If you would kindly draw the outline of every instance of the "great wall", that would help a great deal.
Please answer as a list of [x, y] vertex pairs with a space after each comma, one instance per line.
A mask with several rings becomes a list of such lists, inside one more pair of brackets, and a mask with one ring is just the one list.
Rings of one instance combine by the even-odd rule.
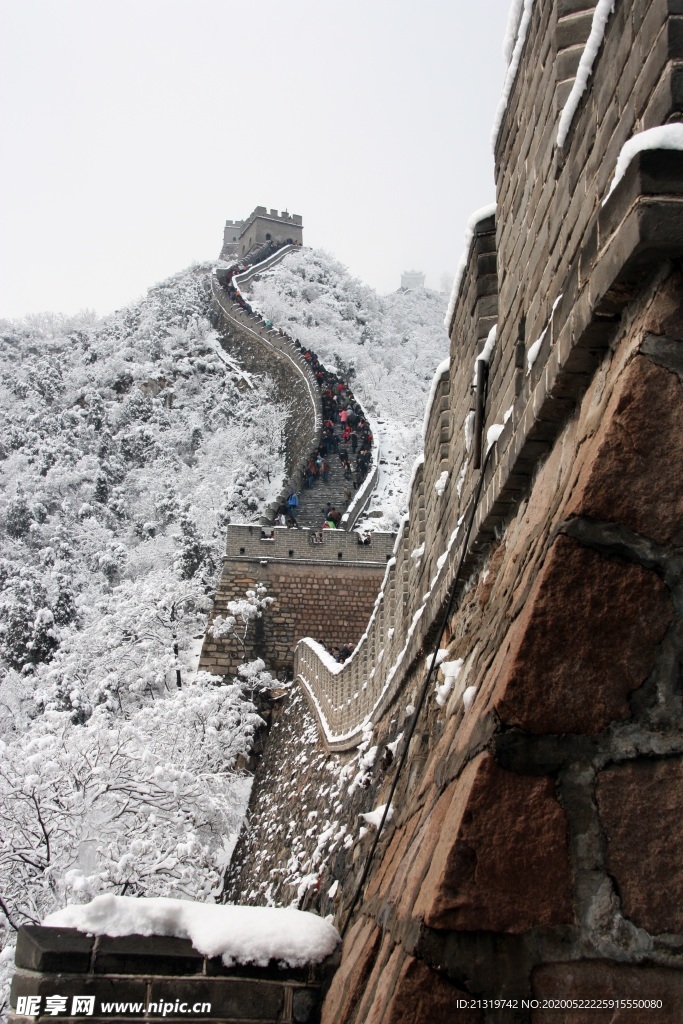
[[[526, 0], [495, 140], [496, 208], [473, 218], [449, 316], [450, 360], [438, 370], [425, 422], [424, 458], [415, 466], [407, 518], [398, 537], [375, 535], [369, 548], [358, 546], [349, 531], [313, 546], [308, 531], [275, 530], [272, 542], [256, 527], [231, 527], [216, 611], [248, 584], [265, 579], [277, 600], [252, 643], [275, 669], [291, 670], [295, 684], [272, 702], [270, 732], [259, 765], [249, 821], [236, 850], [226, 884], [228, 898], [240, 903], [289, 902], [334, 918], [345, 941], [327, 976], [234, 973], [213, 986], [246, 985], [244, 999], [217, 1019], [316, 1021], [321, 991], [323, 1024], [410, 1024], [420, 1022], [679, 1022], [683, 1000], [683, 866], [676, 837], [683, 827], [683, 716], [680, 669], [683, 632], [681, 457], [683, 453], [683, 153], [664, 140], [636, 152], [614, 185], [616, 163], [627, 140], [683, 120], [683, 4], [678, 0], [556, 0], [543, 4]], [[229, 345], [249, 367], [267, 368], [283, 395], [296, 389], [297, 413], [284, 432], [290, 476], [318, 438], [321, 410], [301, 356], [271, 330], [257, 329], [224, 303], [216, 287], [216, 309]], [[214, 992], [207, 963], [168, 968], [180, 949], [143, 947], [104, 960], [119, 979], [182, 973], [185, 990]], [[340, 642], [321, 609], [342, 588], [354, 590], [346, 625], [359, 643], [344, 666], [333, 663], [316, 641]], [[72, 960], [36, 953], [44, 931], [18, 953], [16, 993], [50, 980]], [[208, 640], [203, 666], [226, 672], [234, 655]], [[380, 836], [357, 817], [388, 804], [392, 809]], [[97, 973], [96, 952], [88, 946], [81, 969]], [[584, 57], [595, 42], [597, 55], [589, 68]]]

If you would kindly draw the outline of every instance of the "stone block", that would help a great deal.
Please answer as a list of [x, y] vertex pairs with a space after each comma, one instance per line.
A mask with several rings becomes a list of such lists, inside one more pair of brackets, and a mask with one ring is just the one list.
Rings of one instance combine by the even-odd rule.
[[390, 934], [386, 933], [380, 955], [359, 1008], [358, 1020], [366, 1024], [379, 1024], [383, 1021], [385, 1008], [394, 990], [396, 980], [402, 965], [406, 957], [406, 953], [401, 945], [392, 943]]
[[74, 929], [64, 928], [54, 928], [32, 925], [22, 925], [18, 932], [15, 960], [16, 967], [38, 972], [53, 973], [67, 970], [71, 973], [88, 972], [94, 939]]
[[[680, 468], [683, 458], [683, 386], [679, 376], [639, 355], [634, 359], [622, 374], [600, 422], [566, 511], [566, 515], [583, 515], [600, 521], [617, 522], [660, 543], [680, 542], [683, 537], [683, 496], [680, 486]], [[649, 315], [655, 326], [668, 326], [670, 320], [678, 321], [680, 331], [680, 315], [664, 303], [662, 320], [656, 321], [656, 306]]]
[[323, 1006], [321, 1024], [338, 1024], [349, 1019], [362, 995], [369, 976], [373, 968], [379, 945], [380, 932], [373, 922], [361, 916], [354, 924], [348, 933], [343, 943], [341, 965], [333, 978]]
[[403, 964], [387, 1001], [382, 1000], [383, 993], [378, 992], [367, 1019], [367, 1024], [421, 1024], [428, 1021], [432, 1024], [479, 1024], [485, 1019], [482, 1010], [455, 1009], [455, 1001], [459, 998], [467, 998], [467, 994], [460, 990], [446, 977], [413, 957], [408, 957]]
[[292, 1017], [294, 1024], [314, 1024], [318, 1019], [318, 1011], [320, 1000], [320, 995], [318, 990], [307, 988], [299, 988], [294, 990], [292, 998]]
[[[149, 984], [149, 1002], [163, 1003], [174, 1002], [210, 1003], [213, 1016], [223, 1019], [242, 1021], [278, 1021], [284, 1007], [284, 989], [282, 985], [263, 981], [213, 978], [201, 978], [183, 979], [153, 977]], [[106, 979], [98, 980], [98, 986]]]
[[436, 929], [521, 933], [532, 929], [572, 923], [573, 917], [566, 820], [551, 779], [518, 775], [501, 769], [490, 755], [484, 753], [468, 764], [459, 779], [449, 786], [451, 800], [414, 913], [423, 915], [425, 924]]
[[537, 734], [600, 733], [613, 721], [630, 718], [629, 694], [644, 683], [653, 667], [657, 648], [672, 618], [672, 605], [666, 587], [652, 571], [599, 554], [561, 535], [553, 543], [542, 568], [510, 632], [508, 655], [498, 668], [493, 703], [503, 723]]
[[556, 31], [556, 43], [558, 51], [563, 50], [569, 47], [579, 45], [584, 46], [590, 33], [592, 22], [593, 12], [589, 11], [580, 12], [558, 19]]
[[610, 767], [599, 774], [596, 785], [597, 803], [607, 842], [607, 870], [615, 880], [625, 916], [652, 934], [668, 933], [683, 934], [683, 868], [678, 843], [671, 839], [683, 833], [683, 759], [673, 758], [660, 760], [640, 760]]
[[[100, 1011], [102, 1002], [146, 1002], [147, 982], [141, 978], [121, 977], [95, 977], [91, 975], [59, 973], [38, 974], [17, 970], [12, 979], [10, 995], [10, 1006], [16, 1007], [17, 997], [27, 995], [51, 996], [56, 995], [65, 996], [70, 1001], [74, 995], [96, 996], [95, 1015]], [[186, 999], [186, 995], [179, 998]]]
[[162, 936], [145, 936], [131, 935], [118, 937], [101, 936], [98, 941], [94, 962], [94, 970], [96, 974], [144, 974], [185, 975], [202, 974], [204, 958], [192, 945], [189, 940]]
[[645, 1008], [616, 1008], [603, 1011], [540, 1009], [532, 1011], [532, 1024], [585, 1024], [625, 1024], [680, 1024], [683, 1001], [683, 974], [678, 970], [652, 965], [632, 965], [586, 960], [568, 963], [550, 963], [535, 969], [532, 975], [532, 992], [536, 999], [610, 999], [663, 1000], [663, 1009]]

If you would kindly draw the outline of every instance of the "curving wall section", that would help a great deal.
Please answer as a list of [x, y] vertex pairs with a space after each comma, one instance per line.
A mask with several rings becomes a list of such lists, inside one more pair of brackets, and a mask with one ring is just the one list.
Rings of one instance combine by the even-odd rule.
[[[322, 410], [320, 390], [309, 365], [291, 340], [272, 327], [267, 327], [259, 316], [249, 314], [230, 299], [221, 282], [221, 269], [212, 274], [213, 306], [220, 325], [229, 339], [231, 348], [238, 351], [242, 363], [253, 372], [269, 375], [274, 381], [277, 399], [290, 406], [285, 427], [285, 460], [287, 477], [298, 484], [302, 470], [310, 454], [320, 443], [322, 424]], [[254, 277], [280, 262], [295, 246], [285, 246], [266, 259], [250, 267], [234, 279], [238, 287], [245, 287]], [[272, 514], [266, 520], [272, 522]]]
[[[576, 68], [567, 71], [566, 41], [569, 22], [579, 24], [586, 37], [586, 3], [570, 0], [559, 4], [529, 5], [518, 41], [519, 68], [509, 83], [509, 94], [495, 141], [497, 209], [475, 217], [466, 236], [467, 250], [449, 310], [450, 364], [438, 372], [426, 420], [424, 462], [416, 470], [407, 517], [371, 623], [350, 661], [340, 668], [332, 666], [308, 639], [300, 642], [294, 668], [312, 703], [329, 748], [341, 750], [356, 746], [368, 721], [377, 721], [400, 690], [401, 680], [425, 651], [451, 589], [480, 472], [474, 465], [471, 427], [476, 404], [473, 388], [476, 360], [497, 323], [496, 343], [487, 358], [488, 387], [483, 405], [482, 443], [496, 445], [486, 473], [459, 588], [527, 494], [534, 475], [582, 395], [617, 330], [622, 312], [657, 266], [683, 252], [682, 154], [664, 149], [637, 153], [622, 179], [610, 190], [620, 149], [633, 134], [682, 118], [683, 102], [679, 61], [683, 55], [682, 19], [666, 0], [645, 4], [616, 3], [614, 13], [605, 19], [605, 4], [596, 7], [599, 58], [591, 64], [588, 90], [578, 100], [568, 95]], [[636, 55], [645, 62], [642, 69], [631, 67]], [[559, 123], [569, 126], [560, 137]]]

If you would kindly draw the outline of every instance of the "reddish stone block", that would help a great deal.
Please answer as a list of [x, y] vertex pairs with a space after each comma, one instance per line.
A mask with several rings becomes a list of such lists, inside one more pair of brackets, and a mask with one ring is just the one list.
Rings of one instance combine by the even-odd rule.
[[346, 936], [342, 949], [341, 964], [334, 976], [323, 1006], [321, 1024], [337, 1024], [348, 1019], [362, 996], [376, 957], [380, 937], [380, 933], [371, 920], [361, 917], [353, 926]]
[[367, 888], [366, 899], [369, 900], [378, 893], [383, 894], [389, 889], [393, 888], [397, 872], [401, 872], [406, 859], [406, 854], [411, 848], [414, 834], [420, 822], [420, 813], [417, 813], [401, 828], [395, 832], [373, 875]]
[[614, 721], [630, 718], [629, 694], [643, 684], [654, 666], [656, 650], [672, 618], [672, 606], [668, 591], [657, 575], [641, 567], [605, 557], [565, 536], [557, 537], [509, 636], [510, 652], [500, 667], [492, 701], [503, 722], [537, 734], [584, 733], [595, 736]]
[[514, 774], [501, 769], [490, 755], [484, 753], [468, 765], [458, 780], [449, 787], [451, 800], [414, 911], [430, 928], [518, 933], [534, 928], [572, 923], [572, 896], [565, 814], [555, 796], [553, 780]]
[[357, 1010], [353, 1017], [335, 1019], [334, 1024], [362, 1024], [366, 1024], [370, 1006], [378, 1002], [382, 1005], [387, 1002], [393, 989], [399, 970], [406, 955], [401, 945], [397, 945], [389, 932], [385, 932], [380, 949], [377, 955], [373, 969], [368, 979]]
[[423, 1024], [428, 1021], [432, 1024], [479, 1024], [485, 1019], [481, 1010], [457, 1009], [454, 1001], [460, 998], [464, 999], [468, 997], [445, 977], [414, 958], [410, 956], [403, 964], [398, 974], [393, 990], [389, 995], [388, 1003], [384, 998], [385, 993], [378, 990], [365, 1024]]
[[615, 879], [625, 916], [652, 934], [667, 933], [683, 934], [683, 866], [679, 845], [674, 838], [683, 834], [683, 760], [679, 758], [657, 760], [641, 760], [608, 768], [597, 777], [596, 792], [599, 812], [607, 840], [607, 869]]
[[427, 814], [421, 825], [415, 841], [400, 867], [391, 889], [389, 899], [398, 902], [398, 914], [399, 918], [411, 915], [416, 901], [419, 895], [423, 880], [428, 870], [444, 826], [444, 822], [454, 793], [454, 786], [449, 786], [434, 806]]
[[566, 515], [580, 515], [601, 521], [616, 522], [664, 544], [683, 538], [683, 493], [680, 486], [680, 467], [683, 460], [683, 386], [677, 374], [656, 365], [645, 356], [637, 356], [620, 376], [588, 450], [572, 497], [566, 509]]
[[545, 965], [532, 973], [532, 989], [534, 998], [556, 1000], [580, 999], [643, 1000], [662, 1000], [662, 1009], [652, 1008], [629, 1009], [625, 1007], [602, 1010], [539, 1009], [532, 1012], [532, 1024], [600, 1024], [680, 1024], [683, 1001], [683, 973], [677, 970], [648, 965], [631, 965], [593, 961], [580, 961]]

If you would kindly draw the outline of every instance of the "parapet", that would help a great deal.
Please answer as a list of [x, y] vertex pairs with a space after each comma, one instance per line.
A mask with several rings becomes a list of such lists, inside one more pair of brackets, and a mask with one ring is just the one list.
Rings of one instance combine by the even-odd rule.
[[323, 529], [319, 530], [251, 525], [233, 525], [228, 528], [225, 558], [231, 560], [263, 560], [304, 561], [340, 563], [360, 563], [385, 565], [391, 557], [395, 538], [393, 533], [374, 533], [367, 535], [367, 543], [361, 543], [361, 534], [339, 530]]

